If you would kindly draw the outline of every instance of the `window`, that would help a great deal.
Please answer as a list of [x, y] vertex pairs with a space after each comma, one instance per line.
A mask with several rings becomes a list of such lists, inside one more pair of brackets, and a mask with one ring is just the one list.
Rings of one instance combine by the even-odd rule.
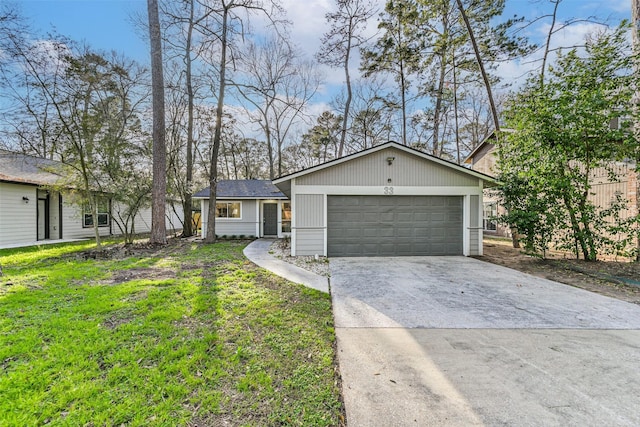
[[282, 205], [281, 215], [282, 219], [281, 228], [281, 232], [286, 233], [291, 233], [291, 202], [283, 202]]
[[497, 231], [497, 223], [496, 219], [497, 213], [497, 204], [494, 202], [490, 202], [488, 203], [484, 203], [483, 216], [483, 229], [486, 231]]
[[[97, 208], [97, 221], [98, 227], [104, 227], [109, 226], [109, 200], [105, 198], [96, 198]], [[83, 228], [93, 227], [94, 223], [90, 205], [85, 204], [84, 208], [83, 223]]]
[[216, 218], [220, 218], [241, 219], [241, 202], [216, 202]]

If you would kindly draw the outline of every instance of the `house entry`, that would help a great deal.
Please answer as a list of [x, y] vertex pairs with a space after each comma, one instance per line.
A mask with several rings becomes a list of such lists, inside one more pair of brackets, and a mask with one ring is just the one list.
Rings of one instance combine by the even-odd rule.
[[44, 240], [49, 238], [49, 203], [48, 198], [38, 198], [37, 205], [37, 240]]
[[265, 203], [263, 206], [263, 236], [272, 235], [274, 236], [278, 234], [277, 225], [277, 219], [278, 203]]

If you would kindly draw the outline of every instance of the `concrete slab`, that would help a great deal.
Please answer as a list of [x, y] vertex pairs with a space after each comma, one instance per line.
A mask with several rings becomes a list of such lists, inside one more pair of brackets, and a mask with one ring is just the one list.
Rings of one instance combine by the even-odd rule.
[[640, 426], [640, 406], [636, 403], [640, 392], [640, 331], [538, 330], [453, 330], [386, 328], [340, 328], [336, 330], [338, 340], [338, 353], [343, 385], [348, 427], [393, 426], [468, 426], [477, 425], [500, 426]]
[[332, 258], [330, 262], [332, 290], [338, 354], [348, 426], [352, 427], [424, 425], [451, 426], [469, 425], [568, 426], [640, 426], [640, 408], [636, 401], [640, 393], [640, 306], [627, 303], [474, 259], [458, 257], [403, 257], [399, 258]]
[[243, 252], [246, 257], [257, 265], [293, 282], [327, 293], [329, 292], [329, 283], [328, 278], [316, 274], [276, 258], [269, 254], [269, 249], [275, 239], [257, 239], [246, 246]]
[[639, 306], [467, 257], [386, 257], [380, 258], [332, 258], [330, 262], [331, 281], [336, 327], [396, 327], [419, 328], [534, 328], [640, 329], [640, 310]]

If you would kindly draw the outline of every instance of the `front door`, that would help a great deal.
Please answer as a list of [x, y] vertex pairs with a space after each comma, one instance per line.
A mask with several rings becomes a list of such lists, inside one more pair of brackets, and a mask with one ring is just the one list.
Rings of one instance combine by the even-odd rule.
[[278, 207], [277, 203], [265, 203], [263, 206], [263, 235], [267, 236], [273, 236], [277, 235], [277, 213]]
[[49, 206], [48, 199], [40, 199], [39, 197], [37, 207], [37, 240], [44, 240], [49, 238]]

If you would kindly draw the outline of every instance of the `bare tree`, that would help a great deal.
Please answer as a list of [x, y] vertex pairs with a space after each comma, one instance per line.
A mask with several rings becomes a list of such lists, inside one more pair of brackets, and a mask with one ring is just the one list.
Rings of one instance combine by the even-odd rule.
[[499, 135], [500, 129], [499, 117], [495, 101], [493, 94], [490, 80], [485, 68], [483, 59], [481, 54], [470, 22], [465, 10], [462, 0], [456, 0], [459, 11], [467, 29], [470, 41], [474, 51], [476, 59], [487, 93], [496, 134]]
[[353, 96], [350, 72], [350, 63], [354, 50], [358, 49], [367, 41], [361, 33], [368, 21], [374, 15], [375, 10], [371, 2], [367, 0], [336, 0], [338, 11], [325, 14], [326, 21], [332, 25], [329, 31], [323, 35], [321, 42], [321, 48], [316, 57], [319, 62], [334, 67], [342, 67], [345, 75], [346, 97], [342, 111], [342, 126], [338, 153], [338, 157], [342, 157], [346, 141], [351, 103]]
[[166, 160], [165, 127], [164, 84], [162, 58], [162, 48], [160, 24], [157, 0], [147, 0], [151, 54], [152, 88], [153, 120], [152, 138], [153, 142], [153, 175], [152, 198], [152, 223], [150, 239], [151, 244], [167, 244], [165, 219], [166, 199]]
[[[180, 150], [173, 153], [173, 170], [174, 174], [171, 178], [176, 185], [176, 189], [182, 202], [185, 219], [182, 236], [188, 237], [193, 235], [193, 225], [190, 214], [192, 210], [192, 196], [194, 189], [194, 152], [196, 148], [194, 138], [196, 116], [195, 111], [195, 103], [202, 88], [198, 73], [199, 60], [206, 45], [212, 42], [211, 38], [202, 36], [214, 10], [206, 4], [195, 0], [185, 0], [180, 2], [168, 1], [163, 2], [162, 7], [163, 22], [165, 26], [164, 43], [168, 58], [176, 59], [171, 63], [179, 70], [175, 75], [172, 89], [185, 94], [184, 116], [177, 122], [172, 123], [174, 143], [184, 138], [185, 144], [179, 144]], [[173, 97], [177, 101], [181, 101], [181, 97]], [[204, 93], [201, 98], [207, 97]], [[174, 120], [179, 117], [174, 115]]]
[[208, 29], [217, 37], [219, 47], [218, 60], [214, 62], [219, 74], [216, 81], [218, 90], [214, 133], [211, 150], [209, 177], [210, 191], [207, 228], [205, 242], [212, 243], [216, 240], [215, 230], [216, 196], [218, 173], [218, 158], [222, 133], [224, 100], [228, 81], [227, 72], [229, 65], [229, 57], [233, 54], [232, 43], [236, 35], [244, 36], [247, 29], [246, 26], [249, 15], [258, 13], [263, 15], [275, 25], [274, 15], [281, 10], [273, 0], [219, 0], [214, 13], [217, 18], [217, 27]]
[[233, 82], [244, 99], [255, 111], [254, 116], [265, 134], [271, 179], [283, 173], [282, 151], [292, 128], [303, 119], [305, 108], [316, 93], [320, 83], [320, 76], [314, 64], [303, 59], [301, 53], [295, 50], [287, 41], [277, 37], [271, 37], [260, 43], [251, 43], [241, 61], [244, 73], [242, 82]]

